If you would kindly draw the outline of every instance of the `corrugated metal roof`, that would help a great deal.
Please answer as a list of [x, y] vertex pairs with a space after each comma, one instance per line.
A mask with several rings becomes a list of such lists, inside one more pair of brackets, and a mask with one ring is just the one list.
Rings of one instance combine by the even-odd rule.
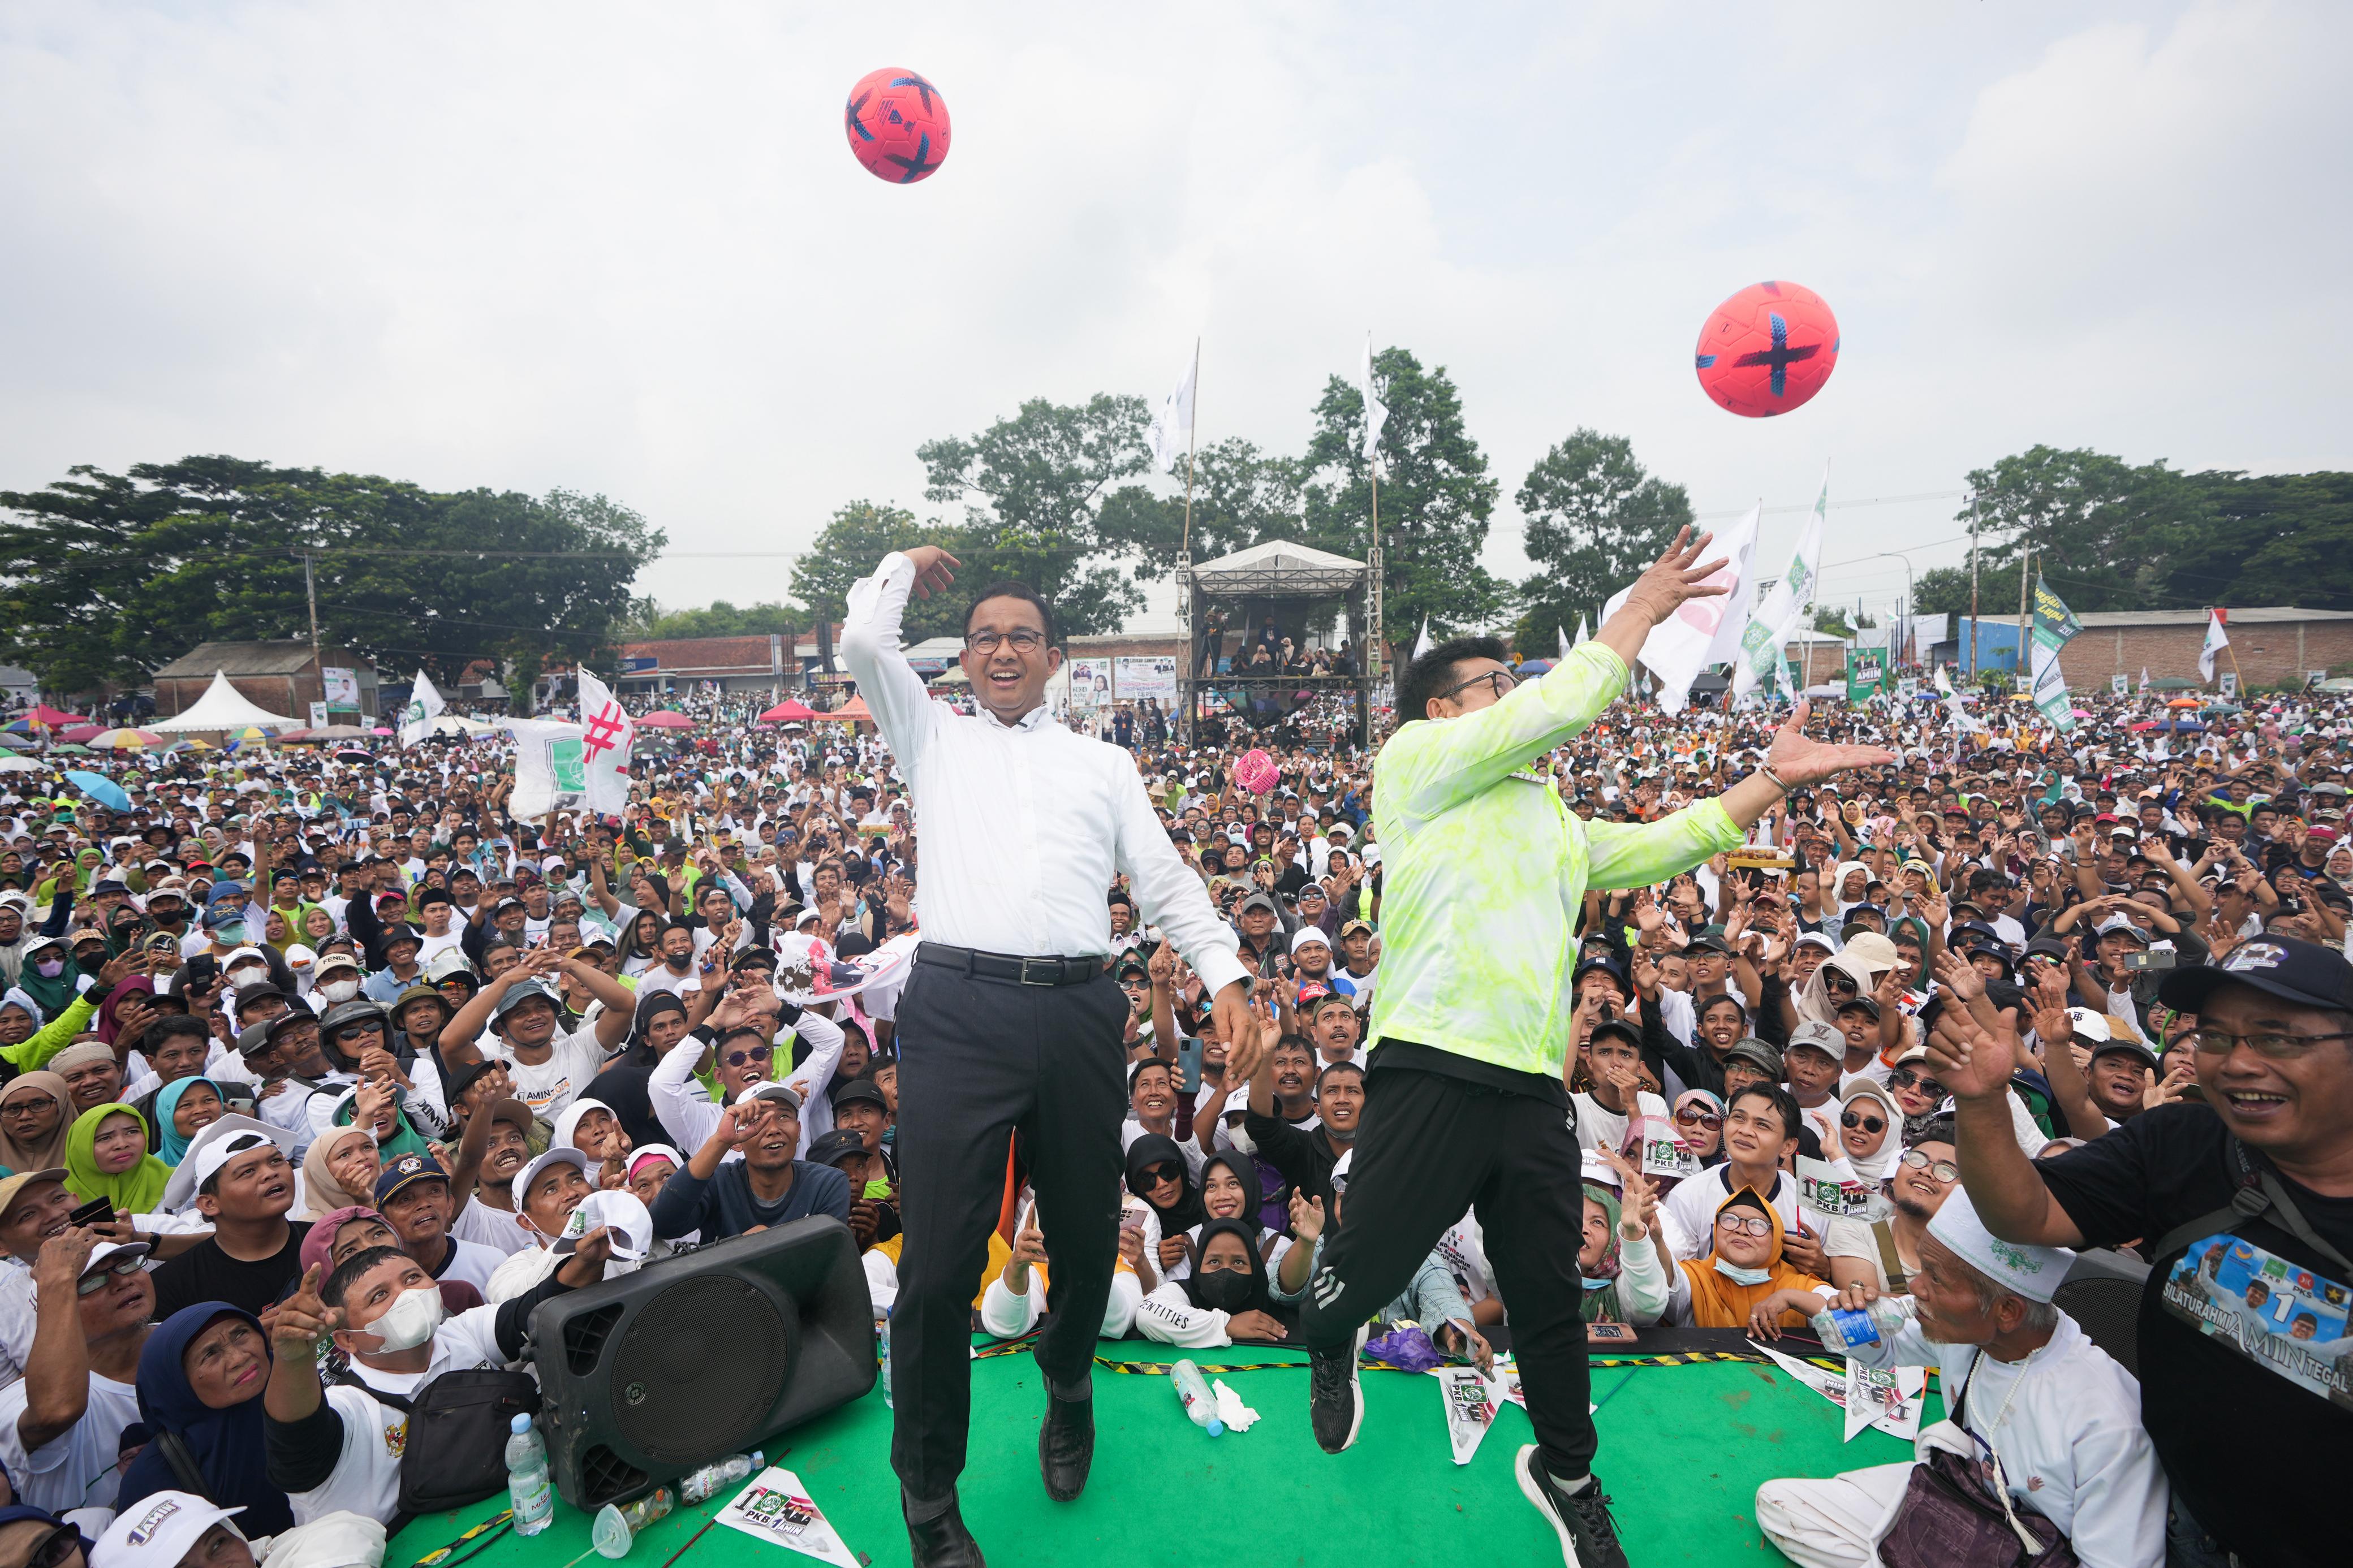
[[[311, 660], [311, 644], [304, 640], [243, 642], [206, 642], [153, 672], [154, 678], [209, 680], [216, 671], [233, 677], [292, 675], [308, 669]], [[323, 663], [358, 665], [367, 662], [339, 649], [322, 649]]]
[[[2203, 627], [2210, 613], [2204, 609], [2076, 613], [2075, 618], [2085, 629], [2177, 626]], [[2353, 612], [2288, 607], [2229, 607], [2225, 613], [2226, 626], [2353, 620]]]

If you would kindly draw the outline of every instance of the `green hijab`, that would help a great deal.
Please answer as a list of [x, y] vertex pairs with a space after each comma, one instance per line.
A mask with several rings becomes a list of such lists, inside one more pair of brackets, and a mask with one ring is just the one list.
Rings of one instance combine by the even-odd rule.
[[[429, 1142], [417, 1133], [407, 1121], [404, 1110], [396, 1100], [393, 1107], [395, 1119], [391, 1131], [378, 1137], [379, 1153], [386, 1166], [401, 1155], [412, 1153], [436, 1158]], [[346, 1094], [336, 1105], [332, 1114], [332, 1123], [338, 1127], [354, 1125], [356, 1114], [356, 1092]]]
[[1616, 1193], [1601, 1184], [1587, 1180], [1582, 1185], [1583, 1197], [1598, 1203], [1606, 1212], [1609, 1232], [1607, 1246], [1592, 1274], [1585, 1276], [1580, 1312], [1585, 1321], [1626, 1321], [1616, 1282], [1623, 1268], [1620, 1249], [1620, 1202]]
[[[77, 1117], [68, 1133], [65, 1158], [69, 1192], [86, 1201], [105, 1198], [112, 1208], [135, 1215], [157, 1212], [173, 1168], [144, 1150], [152, 1136], [147, 1118], [133, 1105], [118, 1102], [94, 1107]], [[141, 1162], [119, 1173], [108, 1174], [99, 1170], [93, 1147], [101, 1122], [117, 1114], [130, 1117], [141, 1128]]]

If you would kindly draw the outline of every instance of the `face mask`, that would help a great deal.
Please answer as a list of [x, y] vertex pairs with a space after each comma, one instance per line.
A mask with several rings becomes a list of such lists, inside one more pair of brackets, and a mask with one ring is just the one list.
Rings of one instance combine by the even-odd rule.
[[77, 966], [82, 973], [94, 975], [102, 968], [107, 961], [103, 953], [80, 956], [76, 961]]
[[349, 980], [339, 980], [322, 983], [317, 989], [328, 1001], [338, 1003], [350, 1000], [358, 994], [360, 988], [359, 982]]
[[1243, 1310], [1252, 1296], [1252, 1278], [1246, 1270], [1223, 1269], [1202, 1272], [1198, 1278], [1197, 1289], [1204, 1306], [1230, 1314]]
[[244, 945], [247, 940], [247, 927], [241, 922], [233, 922], [216, 928], [213, 938], [221, 944], [231, 947]]
[[446, 1310], [438, 1288], [430, 1285], [403, 1293], [365, 1331], [375, 1335], [381, 1342], [374, 1353], [393, 1353], [416, 1348], [428, 1342], [446, 1317]]
[[1739, 1285], [1752, 1287], [1766, 1284], [1773, 1278], [1772, 1270], [1761, 1268], [1747, 1268], [1736, 1266], [1719, 1258], [1715, 1260], [1714, 1267], [1717, 1271]]
[[64, 969], [64, 961], [56, 959], [43, 959], [36, 961], [35, 965], [36, 972], [43, 978], [57, 978]]

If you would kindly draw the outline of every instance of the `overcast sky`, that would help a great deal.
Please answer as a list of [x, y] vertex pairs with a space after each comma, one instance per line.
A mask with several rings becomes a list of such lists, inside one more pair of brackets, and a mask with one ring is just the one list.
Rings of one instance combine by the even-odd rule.
[[[0, 10], [0, 488], [36, 488], [67, 469], [216, 452], [461, 487], [605, 491], [667, 529], [673, 551], [638, 583], [668, 605], [782, 595], [791, 557], [848, 499], [923, 503], [917, 442], [982, 426], [1028, 397], [1162, 393], [1201, 333], [1200, 434], [1296, 450], [1325, 376], [1352, 370], [1365, 330], [1451, 371], [1503, 489], [1487, 562], [1520, 572], [1514, 489], [1541, 452], [1580, 423], [1627, 435], [1652, 470], [1687, 484], [1703, 514], [1768, 503], [1760, 562], [1778, 571], [1827, 460], [1833, 479], [1825, 597], [1882, 607], [1914, 568], [1965, 558], [1955, 500], [1851, 504], [1961, 490], [1967, 470], [2037, 442], [2254, 471], [2351, 467], [2352, 8], [2342, 4], [1283, 5], [927, 6], [10, 4]], [[1724, 296], [1767, 277], [1813, 287], [1835, 308], [1845, 345], [1827, 390], [1793, 416], [1742, 421], [1702, 395], [1690, 360], [1702, 320]], [[951, 106], [954, 146], [943, 173], [909, 189], [876, 182], [844, 147], [841, 106], [851, 81], [885, 64], [922, 70]]]

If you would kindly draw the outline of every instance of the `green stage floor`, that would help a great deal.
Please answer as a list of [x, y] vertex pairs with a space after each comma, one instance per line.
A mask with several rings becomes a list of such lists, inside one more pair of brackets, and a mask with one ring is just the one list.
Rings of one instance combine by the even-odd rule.
[[[1188, 1424], [1166, 1377], [1096, 1371], [1097, 1449], [1088, 1492], [1067, 1506], [1049, 1501], [1039, 1479], [1035, 1445], [1043, 1401], [1038, 1373], [1026, 1352], [976, 1362], [971, 1458], [961, 1487], [962, 1512], [993, 1564], [1193, 1568], [1212, 1557], [1247, 1565], [1357, 1568], [1557, 1563], [1556, 1536], [1518, 1493], [1511, 1465], [1532, 1434], [1525, 1412], [1507, 1405], [1469, 1466], [1451, 1463], [1437, 1378], [1384, 1371], [1365, 1373], [1366, 1420], [1356, 1447], [1335, 1458], [1316, 1449], [1307, 1422], [1304, 1357], [1240, 1347], [1196, 1354], [1202, 1367], [1287, 1361], [1292, 1366], [1222, 1375], [1263, 1417], [1249, 1432], [1211, 1438]], [[1594, 1366], [1591, 1388], [1602, 1445], [1599, 1463], [1632, 1564], [1780, 1563], [1751, 1521], [1755, 1488], [1778, 1476], [1817, 1476], [1908, 1458], [1910, 1446], [1873, 1430], [1843, 1444], [1841, 1412], [1767, 1363], [1706, 1361], [1670, 1365]], [[865, 1399], [782, 1436], [767, 1457], [797, 1473], [849, 1546], [867, 1563], [898, 1568], [911, 1560], [888, 1457], [892, 1415], [878, 1389]], [[645, 1531], [627, 1561], [636, 1568], [813, 1561], [718, 1525], [695, 1538], [723, 1499], [673, 1514]], [[438, 1568], [562, 1568], [590, 1549], [586, 1516], [559, 1503], [554, 1522], [537, 1538], [486, 1535], [459, 1548]], [[406, 1568], [505, 1506], [502, 1498], [461, 1513], [417, 1520], [391, 1543], [385, 1568]], [[1166, 1348], [1134, 1341], [1101, 1344], [1106, 1361], [1159, 1361]]]

